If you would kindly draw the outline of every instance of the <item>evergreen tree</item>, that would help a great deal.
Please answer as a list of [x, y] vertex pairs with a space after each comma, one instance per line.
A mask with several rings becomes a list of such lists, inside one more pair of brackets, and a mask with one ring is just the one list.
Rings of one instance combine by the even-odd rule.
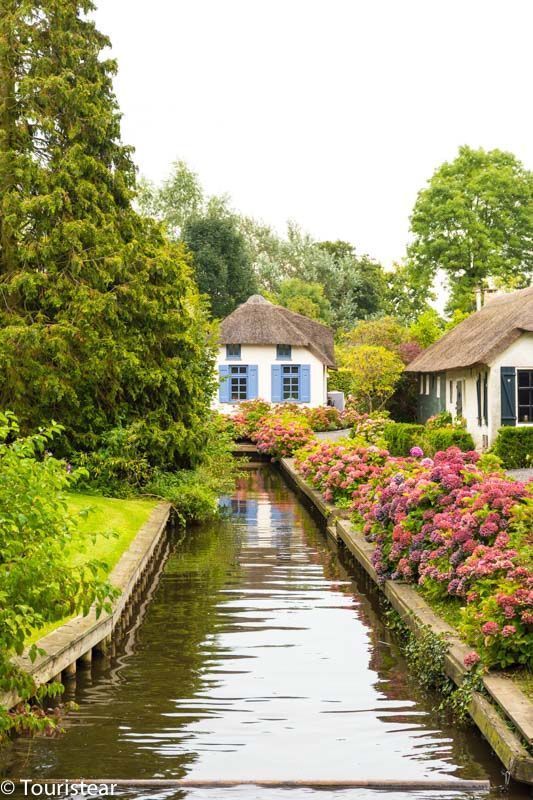
[[193, 254], [197, 284], [201, 292], [209, 296], [213, 315], [219, 318], [224, 317], [257, 291], [257, 285], [246, 243], [243, 237], [236, 228], [233, 219], [208, 215], [208, 216], [188, 221], [183, 230], [183, 240]]
[[136, 186], [131, 150], [120, 141], [120, 114], [111, 84], [117, 65], [101, 57], [101, 50], [110, 44], [86, 15], [94, 8], [91, 0], [0, 0], [0, 349], [0, 405], [13, 409], [27, 428], [54, 418], [66, 426], [69, 447], [95, 447], [109, 428], [122, 425], [154, 461], [184, 464], [195, 458], [203, 445], [201, 430], [213, 385], [205, 376], [211, 374], [213, 356], [204, 309], [193, 282], [188, 258], [182, 246], [167, 243], [155, 223], [140, 219], [130, 206]]

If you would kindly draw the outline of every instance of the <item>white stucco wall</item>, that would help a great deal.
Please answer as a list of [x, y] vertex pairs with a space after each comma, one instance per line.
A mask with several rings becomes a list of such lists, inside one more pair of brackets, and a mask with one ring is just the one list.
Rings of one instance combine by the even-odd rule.
[[[471, 434], [477, 449], [482, 449], [483, 445], [490, 442], [490, 424], [491, 392], [490, 371], [486, 367], [474, 368], [446, 371], [446, 408], [455, 418], [457, 399], [457, 382], [462, 380], [463, 408], [462, 415], [465, 419], [467, 429]], [[478, 419], [477, 383], [478, 374], [482, 375], [482, 398], [483, 396], [483, 375], [489, 371], [488, 386], [488, 426], [484, 421], [483, 416], [480, 425]], [[450, 393], [450, 380], [452, 384], [452, 393]], [[484, 436], [489, 438], [484, 440]]]
[[[533, 333], [524, 333], [503, 352], [498, 355], [491, 363], [491, 372], [489, 386], [489, 402], [491, 425], [491, 434], [494, 438], [501, 424], [500, 370], [502, 366], [514, 367], [518, 369], [533, 369]], [[517, 425], [532, 424], [517, 422]], [[518, 409], [518, 400], [516, 396], [516, 405]]]
[[[533, 333], [525, 333], [501, 353], [486, 367], [471, 368], [446, 372], [446, 384], [447, 388], [446, 407], [454, 416], [456, 412], [456, 381], [463, 380], [463, 415], [467, 421], [467, 428], [472, 435], [477, 448], [481, 449], [484, 443], [492, 444], [501, 425], [501, 375], [500, 370], [502, 366], [513, 367], [517, 369], [533, 369]], [[476, 381], [479, 374], [483, 376], [484, 372], [488, 372], [488, 424], [478, 422], [478, 414]], [[450, 400], [449, 380], [453, 380], [453, 399]], [[533, 424], [516, 422], [518, 425], [527, 424]]]
[[[320, 406], [327, 403], [327, 368], [319, 359], [306, 348], [293, 346], [291, 359], [285, 361], [276, 359], [276, 345], [246, 345], [242, 344], [240, 360], [226, 359], [226, 349], [225, 345], [219, 348], [216, 366], [216, 372], [218, 377], [220, 365], [258, 365], [258, 398], [271, 402], [271, 368], [272, 364], [310, 365], [310, 402], [300, 404], [307, 406]], [[212, 407], [224, 413], [233, 413], [238, 407], [238, 403], [219, 403], [218, 391], [212, 402]]]

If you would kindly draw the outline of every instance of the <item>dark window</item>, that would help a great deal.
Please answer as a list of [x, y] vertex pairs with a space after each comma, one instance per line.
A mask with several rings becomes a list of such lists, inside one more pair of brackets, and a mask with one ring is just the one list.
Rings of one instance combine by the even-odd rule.
[[226, 357], [228, 360], [233, 359], [237, 360], [241, 358], [241, 344], [226, 344]]
[[230, 366], [230, 401], [241, 401], [247, 399], [248, 389], [248, 370], [247, 366]]
[[282, 366], [282, 400], [300, 400], [300, 366]]
[[277, 344], [277, 354], [276, 356], [278, 360], [290, 360], [292, 353], [292, 349], [291, 345]]
[[453, 401], [453, 383], [450, 379], [449, 384], [449, 400], [451, 404]]
[[531, 370], [517, 370], [518, 414], [518, 422], [533, 423], [533, 369]]

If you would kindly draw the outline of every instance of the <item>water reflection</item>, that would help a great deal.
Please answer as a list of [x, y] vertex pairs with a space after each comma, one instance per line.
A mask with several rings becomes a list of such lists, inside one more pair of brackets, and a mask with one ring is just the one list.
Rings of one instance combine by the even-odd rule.
[[[229, 517], [219, 524], [196, 531], [170, 555], [141, 626], [129, 637], [126, 651], [110, 662], [94, 662], [92, 676], [81, 676], [73, 693], [82, 706], [67, 720], [68, 734], [59, 740], [18, 741], [10, 775], [22, 777], [152, 777], [324, 779], [384, 777], [414, 779], [439, 776], [491, 779], [496, 784], [502, 783], [500, 765], [477, 735], [448, 728], [434, 715], [434, 699], [424, 696], [410, 678], [390, 634], [381, 624], [376, 599], [362, 580], [354, 581], [325, 541], [312, 518], [271, 468], [250, 473], [226, 502]], [[137, 792], [135, 797], [251, 798], [307, 797], [312, 790], [272, 790], [243, 787], [237, 789]], [[321, 798], [374, 798], [379, 792], [347, 791], [314, 793]], [[407, 795], [388, 792], [390, 800]]]

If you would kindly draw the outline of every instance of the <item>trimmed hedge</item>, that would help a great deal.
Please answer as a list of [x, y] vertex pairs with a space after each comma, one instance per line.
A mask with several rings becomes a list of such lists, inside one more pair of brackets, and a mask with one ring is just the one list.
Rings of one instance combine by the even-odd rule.
[[508, 469], [518, 469], [522, 468], [533, 467], [533, 426], [515, 427], [506, 426], [499, 429], [497, 437], [492, 448], [492, 452], [501, 459], [504, 467]]
[[427, 455], [431, 456], [440, 451], [444, 451], [453, 446], [457, 447], [464, 452], [470, 451], [475, 449], [475, 445], [471, 434], [463, 428], [443, 427], [444, 428], [425, 429], [422, 439], [421, 446]]
[[421, 441], [425, 431], [425, 426], [421, 424], [396, 422], [390, 422], [385, 425], [383, 435], [388, 449], [391, 455], [396, 456], [408, 456], [411, 448], [414, 446], [422, 446]]
[[417, 446], [421, 447], [426, 455], [431, 456], [438, 451], [443, 451], [453, 446], [457, 447], [463, 451], [475, 450], [475, 446], [471, 435], [465, 429], [448, 426], [439, 428], [429, 428], [421, 424], [389, 422], [384, 429], [384, 437], [390, 454], [394, 456], [408, 456], [412, 447]]

